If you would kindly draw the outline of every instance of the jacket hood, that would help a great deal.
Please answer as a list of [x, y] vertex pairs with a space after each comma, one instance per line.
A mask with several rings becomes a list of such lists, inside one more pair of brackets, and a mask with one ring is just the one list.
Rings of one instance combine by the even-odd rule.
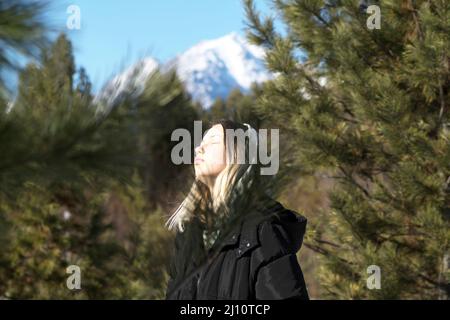
[[270, 217], [273, 223], [281, 225], [285, 232], [286, 240], [292, 245], [292, 249], [295, 253], [301, 248], [306, 230], [307, 219], [303, 216], [294, 211], [285, 208], [278, 202], [275, 200], [269, 209]]
[[255, 214], [249, 214], [250, 217], [246, 217], [232, 233], [231, 232], [220, 246], [231, 245], [239, 242], [239, 254], [242, 255], [246, 252], [259, 244], [258, 230], [263, 223], [269, 223], [281, 226], [282, 234], [286, 244], [289, 245], [289, 251], [296, 252], [301, 248], [306, 229], [307, 219], [294, 211], [284, 208], [279, 202], [272, 199], [267, 199], [255, 210]]

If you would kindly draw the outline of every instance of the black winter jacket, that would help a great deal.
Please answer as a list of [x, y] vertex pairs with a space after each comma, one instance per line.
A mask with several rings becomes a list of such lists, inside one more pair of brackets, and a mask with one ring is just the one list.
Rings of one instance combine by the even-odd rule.
[[175, 248], [166, 295], [166, 299], [243, 299], [247, 300], [264, 299], [309, 299], [302, 272], [295, 253], [300, 249], [305, 231], [307, 221], [304, 217], [284, 208], [279, 202], [271, 200], [270, 204], [258, 210], [259, 219], [246, 219], [241, 221], [218, 246], [217, 254], [208, 259], [207, 253], [204, 256], [188, 244], [197, 243], [202, 243], [198, 220], [194, 219], [186, 225], [184, 232], [177, 232], [175, 243]]

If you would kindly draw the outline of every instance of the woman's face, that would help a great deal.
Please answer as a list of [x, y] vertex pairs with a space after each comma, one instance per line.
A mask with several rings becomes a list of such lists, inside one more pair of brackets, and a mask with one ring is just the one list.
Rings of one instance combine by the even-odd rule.
[[216, 178], [226, 165], [226, 161], [224, 139], [224, 131], [222, 125], [216, 124], [207, 131], [200, 145], [195, 150], [196, 155], [194, 160], [195, 176], [201, 181], [207, 183]]

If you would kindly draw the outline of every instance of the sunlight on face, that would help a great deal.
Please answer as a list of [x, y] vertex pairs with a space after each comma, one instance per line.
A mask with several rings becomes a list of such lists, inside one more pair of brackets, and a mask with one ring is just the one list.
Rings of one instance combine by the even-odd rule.
[[218, 124], [210, 128], [206, 133], [199, 147], [195, 148], [196, 156], [194, 162], [195, 174], [198, 179], [204, 182], [207, 179], [213, 179], [218, 176], [221, 171], [225, 168], [226, 164], [224, 137], [224, 131], [222, 125]]

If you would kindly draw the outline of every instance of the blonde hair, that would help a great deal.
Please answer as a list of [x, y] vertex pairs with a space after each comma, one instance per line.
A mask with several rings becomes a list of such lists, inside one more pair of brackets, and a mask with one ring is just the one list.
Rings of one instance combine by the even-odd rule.
[[[245, 189], [250, 187], [252, 183], [252, 173], [256, 155], [247, 153], [250, 150], [257, 150], [258, 144], [258, 137], [256, 131], [248, 124], [240, 125], [228, 120], [224, 121], [219, 121], [224, 131], [226, 159], [226, 166], [217, 177], [211, 192], [208, 189], [202, 182], [196, 179], [193, 184], [187, 196], [167, 221], [166, 224], [169, 230], [177, 229], [180, 233], [184, 231], [184, 223], [192, 218], [196, 213], [199, 208], [201, 213], [205, 213], [209, 210], [215, 214], [226, 215], [230, 213], [231, 204], [237, 197], [241, 196]], [[247, 142], [243, 145], [230, 140], [231, 138], [226, 131], [230, 129], [243, 129], [248, 137]], [[238, 163], [237, 159], [248, 159], [248, 163]]]

